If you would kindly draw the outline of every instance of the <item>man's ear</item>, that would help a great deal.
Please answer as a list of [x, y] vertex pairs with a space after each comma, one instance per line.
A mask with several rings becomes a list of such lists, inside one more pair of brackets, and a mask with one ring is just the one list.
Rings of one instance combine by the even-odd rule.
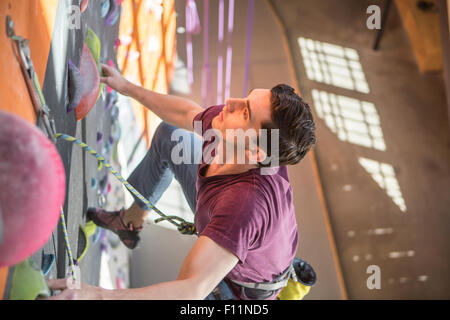
[[246, 150], [246, 155], [249, 160], [249, 164], [256, 164], [261, 162], [265, 160], [267, 156], [266, 152], [262, 149], [258, 147], [256, 147], [256, 150]]

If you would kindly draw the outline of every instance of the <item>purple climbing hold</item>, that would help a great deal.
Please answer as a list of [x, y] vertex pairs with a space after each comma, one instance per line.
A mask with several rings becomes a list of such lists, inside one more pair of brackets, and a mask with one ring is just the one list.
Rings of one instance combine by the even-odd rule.
[[104, 135], [100, 132], [97, 132], [97, 144], [101, 143], [103, 136]]
[[69, 58], [68, 65], [68, 95], [69, 103], [67, 107], [67, 113], [73, 111], [79, 104], [83, 95], [83, 88], [81, 78], [81, 74], [79, 69]]
[[99, 189], [102, 195], [106, 195], [108, 187], [108, 175], [106, 175], [100, 180], [99, 185]]
[[114, 139], [111, 135], [109, 138], [109, 142], [111, 145], [114, 144]]
[[111, 26], [115, 24], [120, 14], [120, 10], [116, 0], [110, 0], [110, 9], [106, 17], [106, 26]]

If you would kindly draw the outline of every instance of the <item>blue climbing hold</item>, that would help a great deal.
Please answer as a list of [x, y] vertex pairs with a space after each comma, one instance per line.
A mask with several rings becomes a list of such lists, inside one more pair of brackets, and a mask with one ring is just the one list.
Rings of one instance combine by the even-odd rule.
[[45, 254], [43, 250], [42, 255], [41, 269], [45, 277], [46, 276], [49, 275], [48, 274], [55, 262], [55, 254]]
[[107, 17], [106, 16], [110, 10], [110, 0], [102, 0], [101, 3], [101, 17], [103, 18]]
[[116, 91], [112, 91], [108, 93], [106, 97], [105, 109], [108, 110], [117, 102], [118, 98], [117, 92]]
[[92, 177], [91, 180], [91, 187], [92, 189], [96, 189], [98, 185], [97, 181], [98, 180]]
[[119, 113], [119, 109], [115, 104], [111, 110], [111, 117], [113, 121], [117, 121], [118, 119]]

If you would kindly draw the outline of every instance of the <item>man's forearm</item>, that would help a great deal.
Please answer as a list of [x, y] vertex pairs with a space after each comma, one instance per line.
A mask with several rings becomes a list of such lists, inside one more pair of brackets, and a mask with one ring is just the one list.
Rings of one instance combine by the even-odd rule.
[[196, 109], [201, 110], [200, 106], [194, 102], [188, 99], [180, 97], [164, 94], [160, 94], [135, 85], [128, 81], [124, 94], [129, 96], [138, 101], [161, 118], [164, 121], [179, 128], [188, 128], [192, 125], [187, 122], [187, 114]]
[[131, 289], [104, 290], [101, 297], [106, 300], [182, 300], [195, 300], [204, 299], [207, 294], [202, 293], [199, 289], [192, 285], [192, 283], [187, 280], [177, 280], [175, 281], [165, 282], [141, 288]]

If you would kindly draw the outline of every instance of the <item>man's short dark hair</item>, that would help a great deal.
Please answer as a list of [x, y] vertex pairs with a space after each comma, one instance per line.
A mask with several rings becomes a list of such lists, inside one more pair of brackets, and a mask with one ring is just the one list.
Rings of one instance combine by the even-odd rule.
[[[279, 84], [271, 89], [271, 121], [262, 123], [262, 129], [267, 129], [267, 146], [266, 150], [268, 157], [272, 157], [271, 150], [271, 143], [270, 138], [272, 129], [279, 129], [279, 157], [278, 161], [280, 166], [292, 164], [297, 164], [307, 153], [316, 142], [315, 130], [315, 126], [310, 106], [298, 95], [292, 87], [284, 84]], [[269, 167], [273, 161], [267, 163], [264, 160], [264, 164], [259, 162], [260, 167]]]

